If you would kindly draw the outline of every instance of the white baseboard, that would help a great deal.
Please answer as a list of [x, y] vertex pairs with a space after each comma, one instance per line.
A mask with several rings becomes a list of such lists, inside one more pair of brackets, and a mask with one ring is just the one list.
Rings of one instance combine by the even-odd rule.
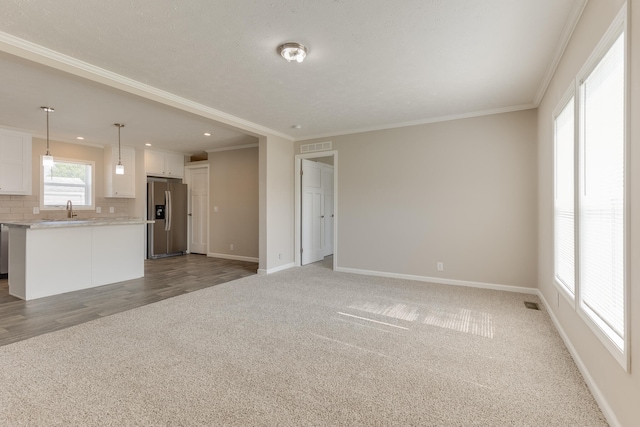
[[295, 267], [295, 263], [291, 263], [287, 264], [269, 269], [258, 269], [258, 274], [262, 275], [266, 274], [270, 274], [285, 270], [290, 268]]
[[495, 290], [531, 294], [538, 295], [538, 290], [535, 288], [529, 288], [507, 285], [457, 280], [423, 276], [385, 272], [337, 267], [334, 271], [356, 274], [410, 280], [440, 284], [471, 287]]
[[568, 336], [562, 327], [547, 301], [539, 290], [537, 290], [537, 295], [543, 303], [554, 325], [582, 375], [586, 383], [603, 413], [609, 424], [613, 427], [622, 427], [615, 414], [604, 395], [595, 382], [583, 362]]
[[224, 254], [214, 253], [209, 253], [208, 252], [207, 257], [211, 257], [224, 259], [235, 260], [253, 262], [257, 263], [260, 259], [253, 257], [240, 256]]

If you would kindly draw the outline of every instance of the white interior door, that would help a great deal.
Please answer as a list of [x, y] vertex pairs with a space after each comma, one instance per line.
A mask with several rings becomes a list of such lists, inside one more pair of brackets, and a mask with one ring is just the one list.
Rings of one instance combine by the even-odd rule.
[[190, 209], [189, 218], [190, 222], [189, 231], [189, 247], [191, 253], [207, 254], [207, 246], [208, 224], [207, 218], [208, 210], [209, 175], [207, 167], [190, 169], [189, 176]]
[[323, 256], [328, 256], [333, 254], [334, 248], [333, 238], [334, 234], [334, 170], [333, 166], [322, 164], [322, 173], [323, 205], [324, 227], [323, 246]]
[[302, 159], [302, 180], [301, 233], [301, 245], [302, 249], [301, 264], [304, 265], [322, 260], [324, 256], [322, 247], [324, 230], [322, 214], [323, 210], [324, 199], [322, 187], [322, 167], [317, 163], [306, 159]]

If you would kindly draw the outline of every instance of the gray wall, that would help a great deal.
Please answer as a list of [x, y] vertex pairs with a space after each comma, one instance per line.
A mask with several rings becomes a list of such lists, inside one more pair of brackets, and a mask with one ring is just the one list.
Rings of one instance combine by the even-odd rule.
[[[298, 154], [300, 144], [331, 140], [338, 155], [338, 267], [398, 274], [534, 288], [537, 282], [537, 255], [536, 110], [529, 110], [439, 123], [332, 137], [295, 143]], [[437, 261], [444, 262], [444, 271], [436, 271]]]
[[[259, 225], [258, 218], [259, 213], [258, 180], [258, 147], [209, 153], [210, 175], [210, 230], [209, 253], [248, 257], [257, 259], [259, 255], [258, 250]], [[230, 250], [230, 244], [234, 244], [234, 251]], [[218, 206], [218, 212], [214, 212], [214, 206]]]
[[274, 135], [259, 138], [259, 144], [260, 215], [260, 248], [259, 273], [269, 273], [293, 266], [294, 256], [293, 250], [294, 242], [294, 148], [293, 142]]

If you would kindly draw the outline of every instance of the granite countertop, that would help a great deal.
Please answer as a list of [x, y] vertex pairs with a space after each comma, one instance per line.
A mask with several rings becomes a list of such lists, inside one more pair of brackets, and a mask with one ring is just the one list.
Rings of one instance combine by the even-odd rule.
[[146, 220], [139, 218], [90, 218], [88, 219], [60, 219], [50, 220], [46, 219], [40, 220], [8, 221], [2, 223], [9, 227], [36, 229], [73, 227], [92, 226], [128, 225], [134, 225], [139, 224], [141, 225], [156, 222], [152, 220]]

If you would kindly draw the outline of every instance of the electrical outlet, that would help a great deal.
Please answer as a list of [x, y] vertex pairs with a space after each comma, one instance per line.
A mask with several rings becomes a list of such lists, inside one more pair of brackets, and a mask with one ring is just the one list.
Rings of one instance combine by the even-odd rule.
[[115, 212], [115, 208], [113, 207], [109, 207], [109, 213], [113, 213]]
[[37, 207], [33, 207], [33, 214], [39, 214], [40, 212], [39, 208]]
[[282, 259], [282, 255], [280, 252], [279, 257], [280, 261]]
[[443, 262], [437, 262], [437, 270], [439, 271], [443, 271], [444, 269], [444, 267]]
[[234, 249], [234, 244], [230, 244], [230, 250], [233, 251]]
[[215, 212], [219, 212], [219, 210], [218, 206], [214, 206], [213, 211]]
[[96, 207], [96, 213], [99, 214], [101, 213], [101, 207]]

